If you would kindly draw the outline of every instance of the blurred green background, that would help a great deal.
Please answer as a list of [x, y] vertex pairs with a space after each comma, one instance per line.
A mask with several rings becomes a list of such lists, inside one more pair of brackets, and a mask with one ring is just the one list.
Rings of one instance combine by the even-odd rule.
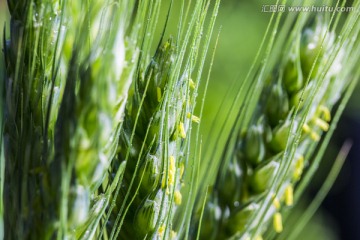
[[[265, 1], [255, 1], [223, 0], [219, 12], [214, 35], [220, 32], [219, 44], [216, 50], [214, 63], [202, 120], [202, 129], [203, 139], [207, 139], [213, 121], [227, 118], [226, 113], [219, 107], [224, 100], [230, 103], [234, 96], [234, 90], [245, 77], [251, 65], [259, 46], [270, 18], [270, 13], [261, 13], [261, 7]], [[359, 151], [360, 147], [360, 119], [359, 104], [360, 98], [359, 94], [360, 90], [358, 86], [343, 116], [325, 159], [334, 157], [342, 143], [348, 138], [352, 138], [354, 144], [349, 157], [339, 178], [332, 191], [322, 207], [303, 233], [301, 239], [360, 239], [360, 229], [355, 226], [360, 226], [360, 180], [356, 171], [360, 172], [359, 161], [355, 161], [360, 157]], [[0, 0], [0, 42], [2, 47], [3, 33], [2, 29], [8, 16], [5, 0]], [[310, 187], [307, 199], [310, 200], [321, 184], [325, 174], [324, 170]], [[4, 74], [2, 56], [0, 62], [0, 80]], [[300, 204], [299, 213], [308, 205], [306, 200]], [[204, 84], [204, 80], [198, 96], [202, 96]]]

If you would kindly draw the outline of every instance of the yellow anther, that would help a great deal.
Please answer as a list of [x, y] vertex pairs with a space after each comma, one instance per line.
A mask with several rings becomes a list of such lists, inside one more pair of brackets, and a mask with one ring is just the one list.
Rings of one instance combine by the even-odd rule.
[[311, 132], [311, 130], [308, 124], [305, 123], [302, 127], [302, 130], [306, 133], [307, 133]]
[[287, 186], [285, 190], [285, 204], [288, 206], [292, 206], [293, 204], [293, 188], [291, 184]]
[[163, 237], [165, 230], [166, 226], [164, 224], [160, 226], [158, 230], [158, 234], [160, 237], [161, 239]]
[[170, 156], [170, 162], [168, 178], [168, 182], [169, 186], [173, 185], [174, 184], [176, 171], [175, 160], [174, 156]]
[[181, 205], [182, 201], [182, 193], [181, 195], [180, 191], [176, 190], [174, 193], [174, 201], [176, 205]]
[[175, 231], [171, 230], [170, 233], [170, 238], [172, 239], [176, 239], [177, 233]]
[[275, 213], [273, 217], [273, 225], [275, 232], [280, 233], [283, 231], [282, 218], [281, 214], [279, 213]]
[[[176, 168], [175, 164], [175, 160], [174, 156], [170, 156], [169, 158], [170, 162], [168, 170], [167, 182], [165, 179], [165, 177], [162, 178], [161, 186], [163, 189], [167, 186], [170, 186], [174, 184], [175, 180]], [[166, 190], [167, 195], [168, 194], [170, 194], [170, 192], [168, 188]]]
[[329, 122], [331, 119], [331, 115], [330, 111], [326, 106], [322, 105], [320, 105], [319, 108], [320, 112], [323, 113], [323, 118], [324, 116], [325, 121]]
[[255, 236], [255, 240], [263, 240], [262, 236], [260, 235], [256, 237]]
[[195, 89], [196, 85], [192, 79], [190, 77], [189, 81], [189, 85], [191, 89]]
[[280, 209], [281, 205], [279, 199], [274, 195], [273, 194], [273, 199], [272, 203], [274, 207], [278, 210]]
[[180, 136], [185, 139], [186, 138], [186, 134], [183, 122], [180, 122], [179, 127]]
[[192, 122], [199, 123], [200, 122], [200, 118], [194, 115], [192, 115], [189, 111], [187, 114], [187, 118], [191, 119], [189, 118], [191, 118]]
[[304, 157], [301, 155], [298, 159], [295, 164], [295, 170], [293, 176], [294, 180], [297, 181], [299, 180], [303, 172], [304, 166]]
[[293, 174], [293, 179], [296, 181], [300, 180], [302, 174], [302, 170], [298, 169], [296, 169]]
[[182, 179], [184, 172], [184, 167], [185, 169], [184, 163], [181, 163], [180, 166], [180, 179]]
[[329, 124], [323, 120], [319, 118], [315, 118], [314, 121], [315, 125], [319, 126], [323, 131], [328, 131], [329, 127]]
[[315, 132], [313, 130], [310, 134], [311, 139], [315, 141], [319, 141], [320, 140], [320, 136]]
[[160, 102], [162, 97], [162, 93], [161, 88], [157, 87], [157, 101]]

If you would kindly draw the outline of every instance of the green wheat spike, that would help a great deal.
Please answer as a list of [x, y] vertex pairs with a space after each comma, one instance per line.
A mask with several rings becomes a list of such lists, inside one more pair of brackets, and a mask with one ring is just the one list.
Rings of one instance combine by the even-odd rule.
[[[280, 233], [283, 229], [281, 213], [281, 205], [290, 206], [294, 205], [293, 188], [301, 178], [304, 170], [310, 163], [310, 152], [320, 139], [322, 133], [329, 130], [330, 110], [339, 99], [341, 93], [334, 95], [329, 94], [336, 86], [338, 91], [343, 92], [351, 80], [356, 78], [350, 77], [342, 78], [344, 73], [354, 72], [355, 68], [352, 62], [348, 62], [346, 70], [340, 62], [344, 55], [350, 54], [356, 58], [351, 52], [357, 48], [357, 44], [345, 45], [342, 41], [335, 42], [335, 33], [327, 30], [328, 24], [318, 17], [310, 28], [305, 26], [301, 34], [297, 36], [292, 44], [290, 57], [284, 56], [276, 66], [264, 85], [262, 95], [254, 112], [249, 126], [238, 134], [237, 141], [234, 146], [228, 145], [229, 150], [225, 150], [223, 162], [226, 166], [221, 166], [217, 180], [205, 206], [200, 238], [222, 239], [224, 238], [243, 239], [259, 237], [268, 227], [268, 223], [272, 221], [274, 231]], [[302, 130], [301, 137], [290, 149], [289, 145], [290, 134], [296, 133], [299, 137]], [[359, 27], [355, 24], [348, 29]], [[355, 40], [358, 33], [353, 32]]]
[[[162, 38], [158, 40], [155, 35], [160, 28], [165, 36], [170, 13], [164, 23], [160, 21], [163, 1], [114, 1], [100, 0], [78, 1], [29, 1], [8, 1], [11, 19], [9, 40], [4, 41], [5, 64], [6, 68], [3, 141], [5, 168], [4, 222], [6, 239], [108, 239], [123, 235], [127, 225], [131, 229], [134, 221], [126, 222], [130, 205], [137, 203], [136, 199], [129, 199], [115, 207], [115, 200], [122, 185], [130, 179], [131, 172], [138, 173], [134, 185], [125, 191], [125, 195], [137, 193], [136, 187], [140, 186], [141, 201], [167, 195], [166, 208], [161, 208], [161, 221], [157, 219], [151, 231], [142, 226], [132, 234], [136, 236], [150, 235], [150, 231], [160, 236], [175, 236], [173, 229], [173, 219], [176, 210], [183, 200], [180, 180], [185, 170], [188, 155], [185, 151], [190, 134], [191, 119], [197, 122], [193, 112], [195, 101], [195, 85], [189, 76], [196, 71], [199, 83], [203, 65], [197, 66], [198, 61], [205, 62], [206, 53], [198, 58], [198, 51], [207, 52], [211, 34], [206, 35], [206, 44], [200, 47], [201, 36], [210, 3], [206, 1], [199, 1], [195, 4], [189, 3], [196, 12], [189, 14], [190, 6], [178, 20], [179, 34], [175, 45], [172, 39], [164, 45]], [[126, 152], [148, 158], [143, 165], [133, 166], [136, 157], [132, 156], [128, 159], [120, 159]], [[112, 220], [113, 212], [116, 217], [115, 228], [104, 227]], [[160, 46], [152, 61], [149, 61], [152, 50], [156, 45]], [[137, 124], [133, 123], [138, 111], [142, 112]], [[155, 186], [161, 193], [150, 196]], [[111, 210], [122, 208], [121, 216]], [[139, 209], [137, 220], [143, 222]], [[149, 138], [135, 139], [146, 134]], [[132, 153], [140, 148], [145, 152]], [[132, 129], [136, 129], [134, 142]], [[130, 88], [134, 81], [136, 88]], [[146, 99], [140, 104], [143, 95]], [[159, 173], [154, 178], [153, 172]]]

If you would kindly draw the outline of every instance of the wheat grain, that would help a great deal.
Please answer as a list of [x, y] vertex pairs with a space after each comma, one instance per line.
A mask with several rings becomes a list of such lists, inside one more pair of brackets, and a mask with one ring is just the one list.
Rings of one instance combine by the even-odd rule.
[[[171, 80], [171, 73], [175, 58], [175, 47], [171, 39], [158, 49], [146, 70], [143, 76], [139, 76], [135, 83], [135, 93], [128, 105], [124, 121], [124, 129], [121, 133], [121, 140], [119, 144], [118, 156], [114, 164], [117, 165], [123, 161], [127, 162], [125, 172], [122, 192], [116, 200], [118, 206], [130, 204], [126, 214], [126, 220], [120, 232], [120, 236], [124, 238], [133, 237], [134, 231], [138, 239], [153, 236], [169, 236], [170, 231], [164, 231], [164, 227], [175, 208], [182, 202], [180, 177], [183, 173], [184, 168], [179, 167], [184, 165], [183, 142], [187, 135], [186, 130], [190, 120], [185, 117], [185, 112], [188, 107], [189, 102], [184, 102], [188, 89], [188, 79]], [[115, 210], [109, 221], [114, 224], [119, 213]], [[168, 90], [172, 85], [177, 86], [177, 91], [173, 93]], [[134, 196], [133, 202], [125, 202], [128, 196]], [[110, 231], [117, 228], [110, 225]], [[117, 171], [115, 166], [113, 171]]]

